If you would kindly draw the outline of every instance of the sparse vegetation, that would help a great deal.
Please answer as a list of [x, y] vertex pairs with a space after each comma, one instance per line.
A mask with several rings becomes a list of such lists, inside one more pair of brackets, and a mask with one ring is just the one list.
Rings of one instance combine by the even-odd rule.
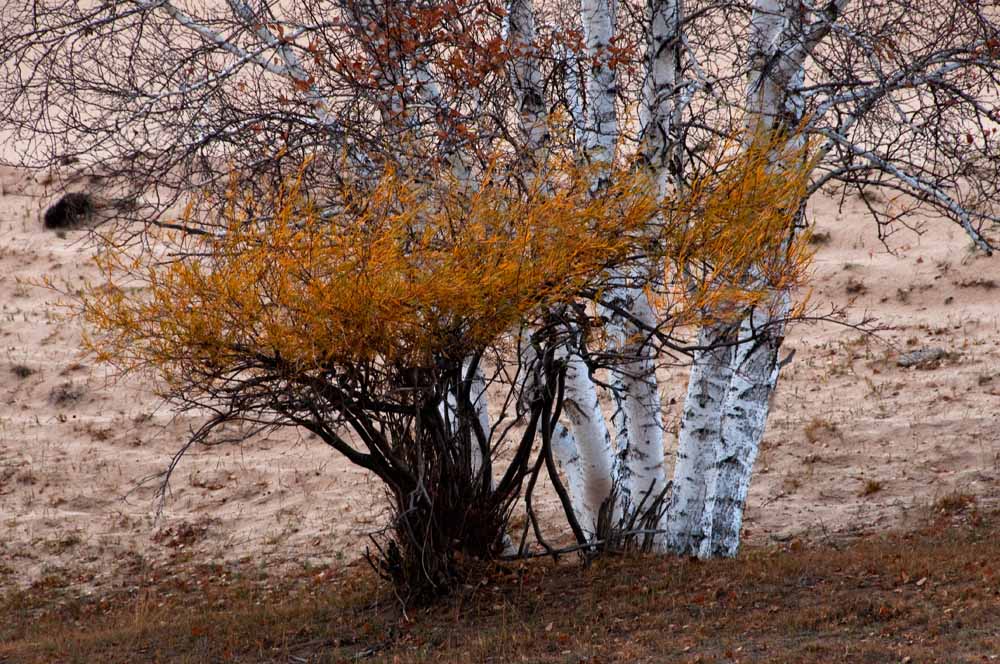
[[605, 558], [584, 569], [569, 558], [555, 565], [549, 560], [476, 567], [458, 594], [434, 607], [404, 612], [386, 587], [375, 588], [366, 567], [299, 567], [297, 572], [277, 576], [250, 560], [240, 565], [198, 565], [164, 570], [134, 557], [123, 561], [119, 584], [91, 594], [75, 592], [72, 569], [54, 569], [29, 589], [7, 591], [0, 599], [0, 660], [26, 664], [157, 661], [166, 664], [221, 662], [383, 662], [397, 664], [437, 662], [736, 662], [824, 664], [836, 660], [856, 662], [983, 662], [1000, 651], [1000, 588], [998, 514], [954, 521], [941, 516], [911, 532], [868, 538], [837, 548], [794, 541], [780, 547], [749, 548], [739, 559], [706, 563], [654, 557]]
[[933, 506], [938, 510], [945, 513], [951, 513], [960, 512], [976, 504], [976, 500], [975, 496], [959, 491], [954, 491], [939, 497]]
[[63, 553], [76, 547], [83, 542], [81, 535], [77, 530], [62, 534], [58, 537], [44, 541], [43, 545], [49, 553], [58, 554]]
[[25, 364], [18, 363], [11, 366], [11, 373], [21, 379], [25, 379], [36, 373], [36, 370]]
[[85, 389], [82, 385], [71, 382], [67, 382], [59, 385], [52, 389], [49, 396], [49, 401], [54, 405], [62, 407], [70, 405], [79, 401], [85, 393]]
[[845, 288], [846, 293], [850, 295], [861, 295], [867, 292], [868, 288], [861, 279], [853, 276], [848, 278]]
[[815, 444], [821, 440], [826, 435], [841, 436], [841, 433], [836, 424], [823, 417], [816, 416], [809, 421], [804, 428], [804, 433], [807, 441], [811, 444]]
[[816, 246], [824, 246], [830, 243], [832, 238], [830, 231], [814, 231], [809, 236], [809, 244]]
[[865, 497], [875, 494], [883, 490], [884, 486], [882, 481], [875, 479], [869, 479], [864, 482], [863, 488], [860, 493], [860, 496]]

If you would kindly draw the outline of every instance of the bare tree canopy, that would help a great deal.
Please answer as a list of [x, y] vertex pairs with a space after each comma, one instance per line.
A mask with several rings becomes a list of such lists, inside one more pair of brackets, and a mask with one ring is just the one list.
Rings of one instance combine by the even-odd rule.
[[[204, 2], [142, 1], [85, 3], [47, 0], [5, 3], [0, 17], [3, 64], [0, 104], [6, 139], [15, 150], [7, 158], [33, 167], [79, 159], [136, 193], [155, 183], [182, 192], [217, 179], [226, 164], [241, 170], [249, 182], [280, 170], [279, 150], [298, 159], [304, 151], [320, 147], [373, 167], [408, 151], [398, 141], [405, 132], [415, 154], [458, 154], [472, 166], [480, 149], [524, 146], [518, 112], [534, 106], [535, 122], [563, 123], [564, 132], [546, 131], [543, 140], [573, 136], [574, 114], [598, 102], [592, 89], [571, 84], [582, 79], [586, 47], [577, 7], [556, 1], [535, 9], [532, 31], [535, 96], [517, 101], [506, 66], [518, 49], [504, 49], [505, 3], [494, 0], [404, 3], [357, 0], [295, 0], [278, 4], [252, 1]], [[655, 93], [673, 102], [664, 144], [675, 157], [676, 177], [683, 179], [697, 168], [699, 152], [717, 136], [730, 136], [749, 113], [746, 81], [756, 66], [781, 69], [797, 47], [808, 51], [804, 77], [794, 89], [804, 133], [823, 137], [828, 154], [816, 171], [814, 189], [833, 181], [852, 187], [885, 186], [909, 194], [893, 210], [871, 210], [882, 223], [899, 220], [917, 204], [961, 225], [981, 249], [989, 250], [997, 222], [998, 20], [984, 3], [961, 0], [882, 0], [800, 7], [812, 17], [801, 35], [786, 25], [783, 49], [748, 49], [753, 2], [685, 2], [670, 55], [678, 61], [670, 86]], [[614, 38], [606, 50], [615, 75], [615, 105], [621, 114], [635, 109], [648, 73], [643, 61], [647, 19], [640, 2], [617, 5]], [[635, 145], [645, 127], [641, 118], [627, 118], [615, 140]]]

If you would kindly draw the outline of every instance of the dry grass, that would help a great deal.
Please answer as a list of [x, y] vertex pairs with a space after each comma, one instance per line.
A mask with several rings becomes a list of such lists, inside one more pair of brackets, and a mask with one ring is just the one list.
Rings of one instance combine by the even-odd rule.
[[830, 232], [826, 231], [814, 231], [809, 236], [809, 244], [816, 246], [824, 246], [830, 244], [832, 237]]
[[935, 508], [944, 513], [951, 513], [960, 512], [975, 505], [976, 501], [975, 496], [958, 491], [954, 491], [939, 498], [934, 504]]
[[842, 434], [836, 424], [822, 417], [813, 417], [804, 427], [803, 431], [807, 441], [811, 444], [815, 444], [821, 441], [825, 435], [830, 435], [842, 438]]
[[79, 402], [85, 393], [85, 389], [82, 385], [71, 382], [65, 382], [53, 388], [49, 396], [49, 402], [56, 406], [63, 407]]
[[25, 379], [36, 373], [36, 370], [31, 367], [24, 364], [19, 363], [11, 366], [11, 373], [21, 379]]
[[992, 279], [976, 278], [958, 281], [957, 286], [961, 288], [982, 288], [988, 290], [996, 289], [998, 285], [996, 281]]
[[231, 567], [184, 564], [181, 557], [171, 568], [153, 568], [137, 557], [124, 563], [118, 585], [87, 596], [75, 593], [72, 571], [55, 570], [29, 590], [8, 592], [0, 604], [0, 662], [345, 662], [608, 662], [983, 662], [1000, 653], [1000, 539], [995, 536], [1000, 516], [969, 511], [941, 517], [916, 531], [857, 541], [751, 549], [734, 561], [700, 562], [667, 558], [605, 558], [584, 569], [570, 559], [556, 565], [547, 560], [475, 569], [463, 591], [440, 605], [406, 612], [362, 565], [325, 569], [306, 569], [276, 578], [249, 563]]
[[845, 292], [850, 295], [861, 295], [868, 292], [868, 288], [862, 280], [853, 276], [848, 278], [845, 288]]
[[875, 479], [866, 480], [859, 494], [860, 496], [864, 497], [879, 493], [884, 487], [883, 482]]

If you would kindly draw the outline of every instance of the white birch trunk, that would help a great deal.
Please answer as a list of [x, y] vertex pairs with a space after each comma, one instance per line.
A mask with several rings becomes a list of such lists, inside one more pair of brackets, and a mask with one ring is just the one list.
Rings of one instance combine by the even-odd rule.
[[[749, 339], [732, 349], [730, 367], [714, 366], [704, 378], [715, 384], [728, 375], [724, 396], [711, 424], [719, 430], [706, 453], [710, 462], [704, 476], [704, 502], [699, 523], [688, 533], [681, 533], [679, 544], [696, 545], [699, 557], [733, 556], [737, 553], [746, 493], [760, 441], [756, 434], [759, 427], [761, 436], [768, 412], [769, 397], [774, 386], [771, 376], [776, 366], [776, 357], [772, 360], [770, 351], [773, 345], [775, 357], [778, 348], [767, 338], [754, 339], [755, 329], [766, 327], [768, 319], [755, 309], [740, 325], [739, 339]], [[786, 122], [785, 101], [789, 79], [785, 74], [791, 63], [784, 57], [783, 42], [788, 30], [792, 3], [788, 0], [755, 0], [748, 53], [751, 67], [748, 77], [747, 100], [748, 111], [747, 126], [751, 132], [770, 130]], [[684, 409], [699, 414], [689, 398]], [[687, 511], [694, 512], [698, 509], [692, 504]]]
[[[471, 404], [475, 412], [487, 444], [485, 452], [489, 453], [492, 434], [491, 422], [488, 410], [488, 398], [486, 381], [481, 365], [477, 365], [472, 377], [469, 396]], [[484, 450], [479, 447], [478, 437], [474, 435], [470, 451], [470, 462], [473, 476], [478, 476], [483, 470]], [[515, 555], [517, 551], [512, 539], [508, 534], [504, 533], [502, 540], [502, 551], [504, 555]], [[486, 479], [489, 483], [489, 488], [492, 492], [494, 485], [494, 478], [491, 473]], [[463, 373], [468, 373], [468, 362], [463, 367]]]
[[[570, 429], [557, 432], [553, 450], [566, 473], [576, 515], [582, 528], [590, 537], [595, 533], [601, 508], [612, 494], [613, 445], [610, 432], [600, 406], [596, 387], [582, 358], [570, 348], [565, 348], [561, 358], [566, 364], [566, 375], [563, 411], [570, 424]], [[585, 82], [588, 98], [583, 131], [583, 148], [588, 156], [599, 163], [610, 164], [617, 138], [617, 119], [615, 109], [615, 73], [609, 65], [610, 53], [607, 49], [613, 34], [613, 21], [608, 0], [582, 0], [581, 9], [587, 56], [591, 66]], [[566, 93], [574, 118], [582, 107], [576, 76], [568, 76]], [[511, 8], [511, 28], [528, 25], [515, 11], [519, 2], [515, 0]], [[530, 138], [535, 124], [530, 111], [521, 120]], [[531, 94], [520, 94], [522, 102], [531, 100]], [[516, 77], [522, 81], [532, 81], [529, 75]], [[530, 69], [525, 68], [521, 71], [530, 74]]]
[[660, 195], [665, 196], [677, 189], [673, 181], [681, 176], [681, 160], [679, 137], [674, 134], [680, 123], [679, 113], [682, 105], [678, 103], [681, 64], [681, 0], [649, 0], [647, 12], [649, 25], [647, 37], [647, 69], [643, 87], [643, 96], [639, 114], [642, 148], [645, 159], [654, 176]]
[[[721, 425], [713, 463], [706, 475], [705, 503], [701, 523], [698, 555], [702, 557], [735, 556], [738, 551], [744, 509], [754, 463], [762, 440], [779, 371], [778, 356], [784, 333], [784, 320], [790, 310], [790, 293], [786, 290], [773, 293], [769, 308], [752, 310], [741, 324], [740, 339], [748, 339], [736, 346], [733, 353], [731, 375], [721, 410]], [[755, 0], [751, 26], [750, 58], [752, 67], [747, 81], [748, 127], [751, 131], [790, 130], [793, 134], [786, 147], [794, 149], [803, 145], [804, 138], [793, 131], [802, 120], [804, 105], [799, 90], [804, 80], [805, 61], [847, 4], [846, 0], [833, 0], [810, 25], [806, 20], [806, 6], [796, 0]], [[795, 167], [782, 163], [776, 154], [774, 168]], [[790, 227], [788, 241], [792, 240], [796, 229]]]
[[567, 488], [576, 518], [581, 527], [588, 536], [593, 538], [597, 515], [591, 510], [586, 508], [586, 488], [584, 484], [582, 465], [579, 452], [579, 448], [571, 431], [561, 423], [556, 423], [552, 438], [552, 451], [559, 468], [567, 478]]
[[[596, 388], [581, 357], [568, 348], [562, 351], [567, 370], [563, 411], [570, 423], [571, 429], [557, 423], [552, 442], [554, 457], [566, 476], [568, 489], [578, 522], [587, 535], [593, 537], [601, 507], [611, 493], [611, 476], [612, 454], [611, 438], [599, 404]], [[537, 169], [543, 162], [545, 148], [548, 141], [547, 111], [544, 103], [542, 78], [536, 54], [534, 8], [531, 0], [510, 0], [505, 24], [505, 38], [513, 55], [510, 76], [518, 102], [519, 117], [527, 148]], [[568, 95], [579, 103], [578, 89], [567, 90]], [[531, 357], [523, 357], [522, 362], [530, 363]]]
[[444, 157], [457, 181], [466, 186], [476, 187], [476, 183], [471, 178], [472, 173], [464, 155], [457, 144], [454, 128], [444, 119], [452, 117], [451, 109], [444, 97], [425, 60], [413, 58], [412, 71], [417, 83], [416, 90], [419, 99], [433, 110], [440, 129], [448, 138], [443, 145]]
[[[621, 355], [621, 364], [610, 371], [615, 411], [613, 419], [618, 443], [618, 452], [615, 476], [620, 493], [620, 502], [623, 509], [629, 511], [637, 509], [648, 510], [666, 487], [664, 463], [664, 441], [660, 394], [655, 371], [655, 350], [635, 324], [628, 322], [612, 313], [608, 325], [612, 351]], [[613, 302], [647, 326], [656, 328], [656, 313], [642, 290], [633, 286], [619, 289]], [[633, 281], [647, 278], [643, 275]]]
[[[641, 287], [644, 276], [642, 267], [638, 272], [619, 271], [611, 277], [619, 283], [608, 295], [609, 307], [603, 307], [603, 314], [608, 320], [609, 351], [622, 357], [622, 363], [609, 371], [614, 405], [612, 420], [618, 453], [614, 473], [620, 496], [616, 511], [637, 509], [646, 496], [657, 497], [665, 487], [662, 417], [653, 350], [622, 313], [627, 313], [655, 327], [655, 314]], [[587, 95], [587, 124], [584, 143], [587, 156], [594, 162], [611, 164], [618, 136], [618, 123], [615, 105], [617, 90], [616, 74], [610, 62], [610, 48], [615, 29], [612, 0], [581, 0], [581, 10], [586, 54], [588, 61], [586, 85]], [[602, 187], [603, 172], [594, 187]]]
[[752, 339], [739, 344], [734, 352], [732, 374], [722, 406], [722, 418], [715, 459], [706, 476], [705, 508], [702, 517], [701, 531], [708, 534], [699, 541], [698, 557], [733, 557], [738, 552], [743, 515], [753, 467], [766, 426], [770, 403], [778, 379], [778, 353], [783, 340], [784, 324], [776, 321], [783, 319], [789, 310], [790, 295], [785, 291], [777, 295], [779, 302], [776, 312], [756, 309], [743, 320], [739, 337]]
[[537, 168], [544, 160], [543, 150], [549, 140], [549, 132], [542, 74], [538, 62], [537, 48], [535, 44], [536, 32], [533, 3], [529, 0], [511, 0], [505, 20], [505, 28], [508, 47], [513, 55], [510, 71], [511, 81], [516, 95], [521, 129], [525, 136], [526, 146]]
[[[609, 334], [614, 350], [622, 354], [625, 363], [611, 371], [611, 382], [615, 397], [615, 429], [618, 437], [620, 462], [616, 478], [620, 487], [623, 505], [630, 509], [650, 509], [666, 488], [664, 441], [660, 394], [655, 371], [655, 351], [634, 319], [644, 328], [656, 328], [656, 312], [643, 287], [647, 281], [658, 279], [662, 264], [640, 264], [615, 276], [623, 282], [611, 295], [612, 305], [628, 313], [627, 317], [615, 311], [609, 314]], [[675, 97], [680, 65], [680, 0], [652, 0], [648, 6], [647, 67], [640, 110], [641, 146], [643, 155], [656, 183], [658, 196], [665, 196], [674, 190], [671, 168], [679, 165], [675, 158], [677, 141], [672, 129], [677, 124]]]
[[[696, 352], [681, 418], [673, 489], [668, 514], [666, 545], [678, 554], [706, 557], [713, 555], [715, 508], [726, 503], [726, 496], [735, 492], [735, 487], [719, 485], [733, 479], [731, 475], [720, 473], [720, 466], [730, 463], [737, 441], [730, 440], [728, 447], [724, 442], [722, 432], [725, 414], [730, 406], [727, 398], [740, 355], [740, 348], [721, 348]], [[760, 121], [771, 127], [776, 113], [764, 114], [763, 109], [775, 107], [776, 92], [770, 79], [764, 75], [783, 25], [783, 0], [755, 0], [752, 21], [748, 56], [751, 63], [747, 89], [748, 113], [748, 129]], [[711, 329], [703, 329], [699, 335], [699, 346], [710, 345], [718, 339]], [[750, 452], [741, 448], [742, 457], [750, 456]], [[742, 467], [749, 472], [753, 465]], [[741, 447], [750, 445], [748, 440]]]
[[564, 91], [566, 104], [572, 123], [577, 150], [585, 151], [586, 131], [587, 122], [585, 115], [583, 100], [583, 87], [579, 74], [580, 65], [578, 57], [574, 51], [565, 47], [561, 47], [561, 54], [566, 64]]
[[695, 353], [688, 384], [688, 389], [681, 418], [670, 499], [665, 521], [666, 534], [664, 544], [666, 549], [680, 555], [697, 555], [702, 542], [712, 534], [703, 519], [709, 470], [715, 462], [715, 451], [721, 432], [723, 404], [731, 377], [732, 347], [724, 345], [715, 345], [726, 340], [724, 332], [707, 326], [699, 332], [698, 345], [706, 348]]
[[611, 65], [611, 52], [609, 48], [614, 34], [614, 16], [612, 10], [613, 0], [581, 0], [581, 14], [587, 60], [585, 69], [589, 74], [586, 78], [587, 106], [587, 124], [584, 143], [588, 156], [596, 162], [610, 163], [614, 156], [615, 145], [618, 138], [618, 127], [615, 103], [617, 93], [615, 72]]
[[[595, 385], [583, 360], [576, 354], [567, 354], [564, 359], [566, 363], [565, 391], [563, 411], [571, 423], [572, 437], [562, 436], [558, 446], [553, 449], [559, 454], [560, 463], [566, 469], [569, 486], [576, 486], [575, 510], [582, 529], [591, 536], [596, 530], [598, 517], [602, 506], [611, 494], [613, 453], [610, 433], [600, 405]], [[571, 439], [575, 442], [575, 449], [568, 444]]]
[[[491, 423], [488, 411], [488, 397], [486, 391], [486, 381], [481, 367], [477, 366], [472, 376], [469, 397], [472, 406], [475, 412], [488, 448], [491, 437]], [[483, 464], [483, 451], [478, 443], [478, 436], [474, 436], [470, 452], [471, 456], [471, 467], [474, 475], [478, 475], [481, 471]], [[468, 371], [468, 361], [463, 368], [464, 373]], [[493, 485], [493, 478], [489, 477], [491, 489]]]

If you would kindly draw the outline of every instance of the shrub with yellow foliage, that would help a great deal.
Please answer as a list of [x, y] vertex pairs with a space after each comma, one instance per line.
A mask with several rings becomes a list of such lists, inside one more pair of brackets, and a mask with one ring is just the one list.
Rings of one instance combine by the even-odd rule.
[[[454, 553], [460, 549], [479, 556], [495, 556], [503, 548], [508, 517], [529, 475], [532, 487], [543, 462], [566, 503], [551, 457], [551, 438], [562, 407], [560, 347], [600, 337], [602, 320], [593, 314], [620, 268], [638, 264], [657, 267], [644, 285], [662, 315], [651, 335], [662, 343], [676, 342], [687, 328], [741, 309], [802, 280], [809, 256], [805, 241], [792, 239], [791, 228], [805, 183], [803, 174], [772, 169], [773, 145], [718, 155], [717, 175], [696, 182], [680, 196], [661, 201], [644, 171], [623, 164], [594, 192], [592, 168], [553, 160], [526, 191], [499, 160], [472, 188], [443, 174], [431, 183], [391, 170], [371, 186], [347, 182], [319, 202], [295, 178], [279, 183], [265, 199], [254, 200], [233, 189], [210, 224], [188, 213], [182, 223], [203, 233], [164, 231], [151, 235], [142, 252], [109, 240], [98, 260], [107, 282], [86, 292], [82, 310], [91, 332], [86, 342], [97, 357], [125, 372], [146, 371], [157, 378], [165, 397], [184, 409], [204, 409], [214, 414], [194, 438], [201, 442], [222, 422], [247, 421], [266, 427], [303, 427], [386, 483], [396, 507], [396, 537], [382, 550], [380, 566], [402, 586], [421, 593], [448, 586], [455, 574]], [[524, 404], [524, 426], [502, 429], [483, 423], [487, 397]], [[519, 366], [523, 345], [532, 346], [532, 365]], [[482, 377], [488, 363], [494, 374], [487, 390]]]

